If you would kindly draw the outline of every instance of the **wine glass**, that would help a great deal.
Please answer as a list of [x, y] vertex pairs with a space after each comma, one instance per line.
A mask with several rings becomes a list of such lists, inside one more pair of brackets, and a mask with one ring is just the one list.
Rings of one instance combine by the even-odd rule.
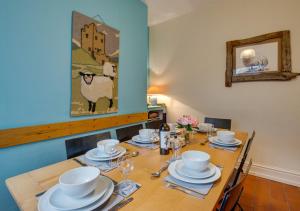
[[133, 171], [134, 167], [133, 161], [127, 156], [120, 156], [122, 157], [118, 158], [118, 161], [117, 161], [120, 172], [122, 173], [123, 179], [120, 183], [120, 189], [124, 191], [129, 190], [133, 188], [133, 184], [132, 183], [128, 178], [129, 173], [132, 171]]

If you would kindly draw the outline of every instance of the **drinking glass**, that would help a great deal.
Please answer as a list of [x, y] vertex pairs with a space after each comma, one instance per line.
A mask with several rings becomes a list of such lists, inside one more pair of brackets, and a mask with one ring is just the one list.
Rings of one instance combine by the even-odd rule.
[[119, 160], [117, 161], [120, 172], [122, 173], [123, 179], [120, 183], [120, 186], [121, 190], [131, 190], [129, 189], [133, 188], [133, 184], [128, 178], [129, 173], [132, 171], [133, 171], [134, 167], [133, 161], [127, 156], [123, 156], [117, 159]]
[[178, 160], [180, 157], [181, 144], [180, 140], [176, 137], [175, 137], [171, 139], [170, 142], [173, 154], [172, 158], [170, 159], [173, 161]]
[[214, 130], [214, 126], [215, 125], [211, 124], [207, 127], [207, 137], [209, 138], [213, 136]]
[[153, 143], [157, 143], [155, 142], [159, 141], [159, 130], [157, 129], [156, 128], [153, 134], [152, 133], [151, 142]]
[[107, 144], [106, 145], [105, 143], [104, 148], [105, 153], [109, 154], [110, 158], [109, 163], [109, 165], [112, 169], [112, 163], [113, 165], [112, 160], [112, 155], [115, 150], [115, 145]]

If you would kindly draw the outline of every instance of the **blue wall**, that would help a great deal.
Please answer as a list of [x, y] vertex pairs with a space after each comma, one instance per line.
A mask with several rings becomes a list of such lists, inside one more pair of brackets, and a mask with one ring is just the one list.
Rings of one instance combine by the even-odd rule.
[[[70, 117], [71, 89], [71, 16], [73, 9], [89, 16], [101, 15], [107, 24], [120, 30], [120, 60], [119, 83], [119, 114], [142, 112], [146, 111], [147, 62], [148, 52], [147, 7], [138, 0], [53, 0], [49, 1], [37, 0], [10, 0], [1, 2], [0, 9], [0, 69], [1, 73], [0, 82], [0, 129], [84, 119]], [[5, 179], [14, 175], [66, 159], [64, 143], [64, 138], [8, 148], [0, 150], [0, 210], [18, 210], [5, 185]]]

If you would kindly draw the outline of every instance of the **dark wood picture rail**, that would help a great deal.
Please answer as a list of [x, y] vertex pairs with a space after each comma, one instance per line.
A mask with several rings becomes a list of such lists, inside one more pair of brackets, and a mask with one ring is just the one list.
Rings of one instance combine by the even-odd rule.
[[147, 113], [137, 113], [133, 114], [129, 114], [90, 119], [75, 121], [55, 123], [44, 125], [31, 126], [18, 128], [0, 130], [0, 148], [2, 148], [35, 142], [63, 137], [78, 134], [99, 130], [107, 129], [109, 128], [146, 121], [148, 118]]

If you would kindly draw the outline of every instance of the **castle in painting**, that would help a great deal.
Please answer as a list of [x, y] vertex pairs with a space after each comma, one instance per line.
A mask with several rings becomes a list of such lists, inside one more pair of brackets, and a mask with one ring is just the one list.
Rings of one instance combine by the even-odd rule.
[[106, 55], [105, 50], [105, 34], [97, 31], [97, 28], [95, 23], [91, 23], [88, 25], [86, 24], [81, 30], [81, 48], [88, 52], [90, 56], [92, 56], [99, 64], [104, 65], [105, 62], [109, 61], [109, 57]]

